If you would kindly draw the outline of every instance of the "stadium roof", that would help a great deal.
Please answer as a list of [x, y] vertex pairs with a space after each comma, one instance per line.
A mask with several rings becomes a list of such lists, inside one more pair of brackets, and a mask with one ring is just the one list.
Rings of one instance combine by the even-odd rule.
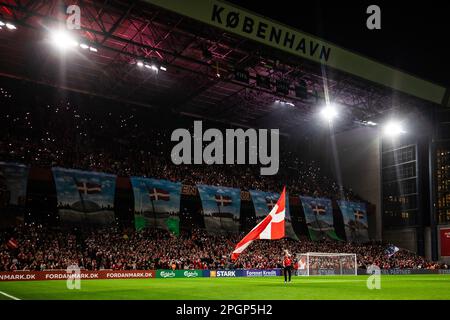
[[[432, 104], [444, 103], [445, 89], [360, 56], [309, 35], [282, 25], [226, 3], [213, 0], [201, 1], [189, 1], [190, 6], [183, 5], [185, 1], [154, 0], [140, 1], [72, 1], [81, 8], [81, 29], [71, 31], [88, 50], [78, 49], [63, 55], [49, 46], [49, 33], [67, 22], [66, 6], [57, 1], [0, 1], [0, 19], [13, 23], [19, 28], [13, 32], [0, 29], [0, 75], [27, 80], [141, 105], [170, 108], [174, 111], [251, 127], [279, 127], [286, 130], [309, 125], [315, 121], [310, 121], [326, 98], [342, 106], [345, 111], [341, 125], [343, 129], [361, 125], [391, 110], [418, 108]], [[241, 31], [246, 17], [252, 17], [254, 25], [267, 24], [264, 40], [255, 26], [253, 34]], [[289, 40], [283, 42], [287, 32], [296, 33], [295, 52], [289, 48]], [[304, 46], [297, 40], [304, 37]]]

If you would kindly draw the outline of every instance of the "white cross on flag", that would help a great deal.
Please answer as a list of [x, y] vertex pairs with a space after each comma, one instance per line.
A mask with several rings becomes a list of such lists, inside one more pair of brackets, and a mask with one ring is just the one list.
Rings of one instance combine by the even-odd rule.
[[101, 185], [96, 183], [84, 182], [76, 182], [77, 188], [80, 193], [84, 195], [91, 194], [101, 193]]
[[169, 201], [170, 199], [170, 195], [168, 191], [161, 189], [157, 188], [153, 188], [149, 190], [149, 195], [151, 200], [154, 201], [162, 200], [163, 201]]
[[280, 239], [285, 237], [285, 187], [284, 187], [279, 199], [268, 215], [259, 223], [236, 245], [235, 249], [232, 254], [231, 259], [236, 260], [241, 253], [256, 239], [266, 239], [273, 240]]
[[359, 220], [364, 218], [364, 212], [363, 212], [359, 210], [354, 210], [354, 215], [356, 220]]

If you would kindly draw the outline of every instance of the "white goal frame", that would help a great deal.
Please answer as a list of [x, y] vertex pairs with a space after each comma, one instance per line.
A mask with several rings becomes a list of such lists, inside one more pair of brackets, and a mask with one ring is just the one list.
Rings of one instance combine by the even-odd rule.
[[[357, 275], [357, 259], [356, 254], [352, 253], [333, 253], [313, 252], [309, 252], [305, 253], [297, 254], [297, 261], [301, 262], [301, 258], [306, 256], [306, 276], [312, 276], [310, 273], [310, 258], [313, 257], [351, 257], [353, 262], [354, 272], [353, 274], [343, 274], [342, 271], [342, 264], [340, 260], [339, 263], [340, 273], [338, 274], [333, 274], [336, 275]], [[318, 274], [316, 275], [320, 275], [322, 274]]]

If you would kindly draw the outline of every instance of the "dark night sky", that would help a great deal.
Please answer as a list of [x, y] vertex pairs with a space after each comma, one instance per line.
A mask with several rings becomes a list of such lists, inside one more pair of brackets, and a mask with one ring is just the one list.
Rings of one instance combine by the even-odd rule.
[[[402, 1], [398, 0], [384, 1], [370, 1], [362, 0], [358, 1], [340, 0], [329, 1], [309, 0], [294, 1], [280, 0], [267, 1], [257, 0], [227, 0], [262, 15], [307, 32], [351, 50], [365, 55], [431, 81], [450, 87], [450, 8], [449, 1]], [[366, 10], [370, 4], [375, 4], [381, 7], [381, 30], [369, 30], [366, 26], [367, 15]]]

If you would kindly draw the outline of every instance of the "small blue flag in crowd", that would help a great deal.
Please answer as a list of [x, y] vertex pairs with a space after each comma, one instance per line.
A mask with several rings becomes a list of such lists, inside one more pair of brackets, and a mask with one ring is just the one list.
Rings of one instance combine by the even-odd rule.
[[393, 256], [394, 254], [400, 250], [399, 248], [393, 245], [391, 245], [386, 249], [386, 253], [389, 258]]

